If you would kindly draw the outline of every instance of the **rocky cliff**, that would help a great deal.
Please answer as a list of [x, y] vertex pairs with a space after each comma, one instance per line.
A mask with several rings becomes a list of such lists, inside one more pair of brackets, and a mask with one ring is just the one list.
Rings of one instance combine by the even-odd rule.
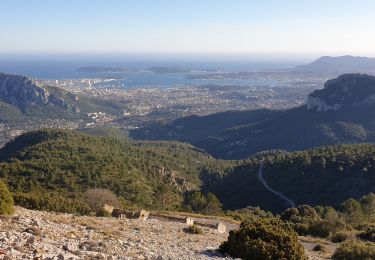
[[54, 105], [61, 108], [66, 109], [71, 109], [72, 107], [67, 100], [65, 100], [55, 94], [50, 92], [47, 87], [40, 86], [33, 80], [27, 77], [19, 75], [15, 75], [7, 74], [0, 73], [0, 101], [7, 103], [16, 107], [24, 111], [31, 105]]
[[0, 100], [18, 107], [22, 107], [28, 104], [36, 103], [40, 104], [44, 104], [48, 103], [48, 92], [42, 87], [38, 86], [32, 79], [22, 76], [16, 75], [12, 75], [0, 73]]
[[315, 91], [309, 95], [306, 106], [309, 110], [322, 111], [327, 111], [331, 110], [336, 111], [342, 108], [353, 108], [373, 105], [375, 102], [375, 77], [364, 74], [346, 74], [334, 79], [327, 81], [323, 89]]

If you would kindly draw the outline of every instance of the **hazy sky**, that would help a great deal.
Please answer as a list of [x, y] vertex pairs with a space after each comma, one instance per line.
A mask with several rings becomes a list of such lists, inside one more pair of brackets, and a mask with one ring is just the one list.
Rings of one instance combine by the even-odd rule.
[[304, 55], [327, 54], [331, 55], [346, 54], [375, 56], [375, 0], [370, 0], [0, 0], [0, 53], [35, 52], [85, 52], [160, 53], [190, 53], [265, 54], [269, 55], [300, 54]]

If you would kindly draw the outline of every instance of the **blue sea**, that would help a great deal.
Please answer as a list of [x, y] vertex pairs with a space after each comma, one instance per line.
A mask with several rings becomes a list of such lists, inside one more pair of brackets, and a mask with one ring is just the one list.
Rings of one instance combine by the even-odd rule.
[[186, 68], [196, 70], [210, 70], [224, 72], [233, 72], [256, 71], [267, 69], [273, 69], [286, 68], [298, 65], [298, 62], [280, 62], [238, 61], [207, 61], [201, 60], [197, 61], [144, 59], [140, 60], [114, 59], [63, 59], [60, 58], [55, 60], [49, 57], [48, 59], [38, 58], [23, 58], [19, 56], [17, 58], [7, 57], [0, 57], [0, 72], [23, 75], [39, 79], [55, 79], [59, 80], [64, 79], [97, 78], [116, 78], [115, 84], [122, 87], [127, 88], [159, 87], [163, 88], [185, 86], [195, 86], [211, 84], [218, 85], [256, 85], [273, 84], [273, 82], [248, 80], [212, 80], [190, 79], [186, 77], [187, 73], [182, 73], [160, 74], [148, 72], [132, 73], [92, 73], [77, 71], [76, 69], [82, 67], [94, 66], [99, 67], [113, 67], [130, 68], [144, 70], [151, 67], [173, 67]]

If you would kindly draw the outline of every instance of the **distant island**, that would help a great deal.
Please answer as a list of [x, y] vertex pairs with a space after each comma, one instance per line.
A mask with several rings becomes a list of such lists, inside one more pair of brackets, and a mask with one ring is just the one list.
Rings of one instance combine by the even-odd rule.
[[89, 66], [85, 67], [81, 67], [74, 70], [78, 72], [98, 73], [136, 73], [141, 71], [142, 70], [132, 68], [122, 67], [108, 67], [92, 66]]
[[112, 67], [92, 66], [88, 66], [84, 67], [81, 67], [74, 70], [78, 72], [97, 73], [133, 73], [146, 72], [150, 72], [158, 74], [164, 74], [187, 73], [211, 73], [218, 72], [217, 70], [211, 69], [197, 69], [185, 68], [174, 66], [170, 67], [162, 66], [156, 66], [144, 69], [140, 69], [125, 67]]
[[192, 73], [197, 72], [204, 73], [213, 72], [217, 72], [217, 70], [211, 69], [199, 69], [183, 68], [175, 66], [171, 67], [155, 66], [156, 67], [151, 67], [146, 70], [151, 71], [159, 74], [168, 73], [172, 74], [175, 73]]

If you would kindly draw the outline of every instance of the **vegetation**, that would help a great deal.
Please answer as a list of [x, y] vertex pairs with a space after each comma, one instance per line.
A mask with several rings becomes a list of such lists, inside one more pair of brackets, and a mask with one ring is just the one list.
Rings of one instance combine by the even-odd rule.
[[[282, 212], [288, 205], [282, 200], [265, 189], [258, 179], [258, 173], [261, 161], [264, 160], [263, 171], [263, 177], [272, 188], [282, 193], [293, 200], [298, 205], [330, 205], [336, 207], [349, 198], [360, 199], [363, 195], [374, 192], [375, 182], [375, 144], [354, 144], [322, 147], [310, 150], [290, 153], [283, 151], [273, 151], [261, 153], [253, 156], [246, 160], [236, 164], [230, 169], [223, 170], [221, 175], [211, 172], [204, 173], [202, 179], [204, 184], [202, 191], [215, 193], [226, 209], [236, 209], [246, 207], [250, 205], [274, 212]], [[369, 207], [365, 211], [373, 211], [372, 196], [367, 198]], [[374, 221], [372, 218], [367, 221]]]
[[334, 234], [331, 237], [331, 241], [334, 243], [340, 243], [346, 241], [348, 238], [348, 234], [344, 232], [338, 232]]
[[97, 212], [103, 209], [103, 208], [106, 204], [112, 206], [116, 208], [120, 208], [121, 206], [120, 200], [118, 198], [113, 192], [107, 189], [101, 189], [95, 188], [97, 189], [88, 189], [84, 194], [84, 200], [90, 207], [92, 209]]
[[229, 211], [231, 210], [225, 212], [225, 215], [234, 219], [235, 220], [240, 221], [251, 220], [255, 218], [270, 218], [275, 216], [271, 213], [272, 212], [262, 210], [258, 207], [252, 207], [250, 206], [242, 209], [238, 209], [233, 211]]
[[370, 260], [375, 258], [375, 244], [373, 243], [367, 243], [355, 241], [347, 241], [345, 242], [344, 242], [337, 248], [332, 257], [333, 260]]
[[196, 213], [208, 215], [219, 215], [223, 213], [222, 206], [222, 205], [215, 195], [211, 193], [209, 193], [205, 195], [198, 191], [193, 191], [195, 192], [188, 193], [185, 195], [184, 208], [185, 211], [190, 211]]
[[317, 245], [313, 247], [314, 252], [315, 251], [326, 252], [327, 251], [327, 247], [321, 244], [317, 244]]
[[12, 195], [8, 189], [8, 188], [4, 182], [2, 181], [0, 181], [0, 215], [6, 215], [13, 214], [14, 210], [14, 204]]
[[254, 259], [265, 259], [296, 260], [307, 259], [304, 254], [304, 250], [301, 244], [299, 244], [297, 234], [290, 227], [279, 220], [274, 218], [267, 219], [255, 219], [251, 221], [242, 222], [239, 230], [230, 231], [228, 241], [224, 242], [220, 247], [220, 249], [223, 253], [227, 253], [234, 257], [247, 260]]
[[187, 233], [194, 234], [203, 234], [203, 229], [200, 227], [196, 225], [192, 225], [188, 227], [183, 230]]
[[[5, 146], [0, 152], [0, 166], [2, 170], [0, 176], [6, 180], [11, 190], [15, 195], [16, 202], [26, 207], [59, 211], [86, 213], [88, 208], [95, 212], [96, 208], [86, 200], [84, 194], [90, 189], [106, 189], [111, 191], [129, 206], [144, 207], [151, 209], [158, 209], [181, 210], [184, 192], [201, 184], [200, 177], [201, 170], [207, 171], [211, 164], [216, 166], [221, 162], [213, 159], [190, 146], [176, 143], [165, 144], [161, 143], [126, 142], [107, 137], [97, 137], [65, 130], [44, 130], [24, 134]], [[162, 196], [166, 197], [164, 205], [156, 203]], [[210, 194], [209, 201], [215, 200]], [[166, 190], [169, 196], [163, 196]], [[211, 208], [207, 208], [207, 212], [212, 212]]]
[[369, 194], [364, 196], [358, 201], [351, 198], [342, 203], [337, 210], [329, 206], [324, 207], [320, 206], [313, 208], [306, 205], [288, 209], [281, 214], [281, 219], [291, 224], [294, 229], [301, 235], [308, 235], [326, 238], [330, 237], [331, 241], [335, 243], [339, 243], [344, 241], [349, 237], [345, 230], [349, 231], [354, 228], [360, 230], [367, 227], [367, 231], [360, 233], [365, 237], [371, 237], [374, 214], [374, 212], [370, 209], [375, 206], [373, 199], [374, 193]]

